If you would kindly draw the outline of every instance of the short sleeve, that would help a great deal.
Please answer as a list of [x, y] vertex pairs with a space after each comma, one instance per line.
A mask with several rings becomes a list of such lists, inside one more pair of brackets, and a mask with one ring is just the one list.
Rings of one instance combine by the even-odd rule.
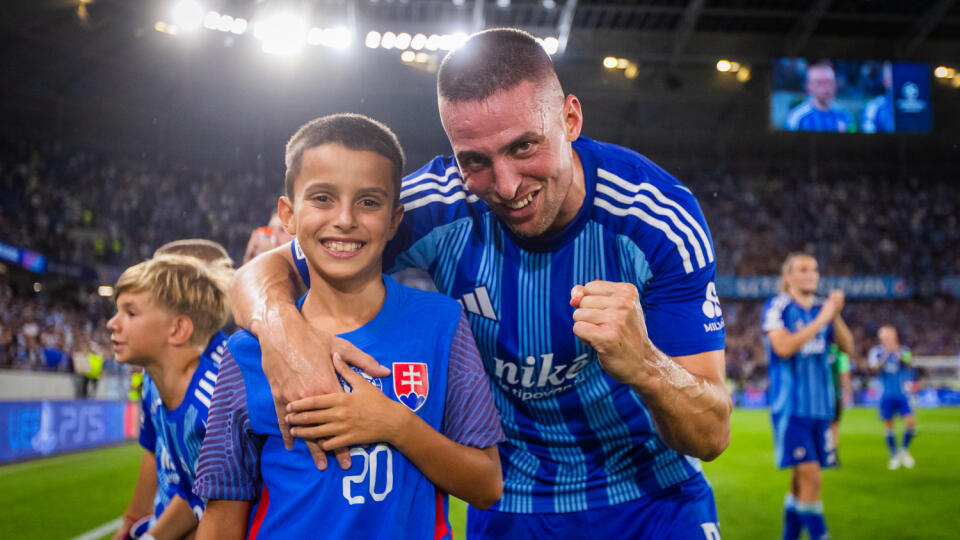
[[877, 347], [873, 347], [869, 350], [868, 357], [868, 365], [872, 368], [878, 367], [879, 363], [879, 350]]
[[139, 443], [141, 447], [150, 452], [156, 452], [156, 444], [157, 436], [150, 409], [151, 389], [153, 385], [152, 381], [146, 374], [143, 379], [141, 393], [141, 423], [140, 428]]
[[762, 316], [762, 330], [764, 334], [773, 330], [786, 328], [787, 326], [784, 316], [785, 309], [788, 303], [786, 296], [779, 296], [770, 300], [765, 307]]
[[227, 350], [223, 358], [208, 417], [207, 429], [198, 460], [197, 475], [192, 491], [201, 498], [219, 500], [256, 500], [260, 489], [259, 460], [263, 441], [252, 432], [247, 406], [245, 387], [241, 371], [231, 352]]
[[477, 448], [484, 448], [495, 445], [505, 439], [497, 411], [494, 405], [489, 381], [483, 369], [481, 358], [465, 315], [461, 314], [461, 318], [451, 344], [445, 405], [442, 432], [446, 437], [460, 444]]

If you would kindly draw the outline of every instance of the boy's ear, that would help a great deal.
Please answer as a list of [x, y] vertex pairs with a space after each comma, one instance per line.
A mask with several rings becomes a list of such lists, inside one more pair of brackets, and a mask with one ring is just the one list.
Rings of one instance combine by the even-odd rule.
[[287, 196], [281, 196], [278, 200], [278, 216], [280, 219], [286, 232], [292, 236], [296, 236], [296, 225], [293, 200], [292, 202]]
[[395, 235], [402, 220], [404, 215], [404, 206], [401, 204], [397, 204], [394, 209], [392, 215], [390, 228], [388, 234], [387, 241], [392, 240]]
[[192, 321], [187, 315], [178, 315], [173, 318], [168, 340], [172, 345], [179, 346], [188, 343], [194, 331], [194, 326]]

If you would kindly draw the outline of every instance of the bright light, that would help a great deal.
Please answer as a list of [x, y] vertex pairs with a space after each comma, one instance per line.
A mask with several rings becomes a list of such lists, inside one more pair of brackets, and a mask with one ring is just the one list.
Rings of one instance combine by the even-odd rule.
[[625, 69], [627, 68], [629, 64], [629, 60], [625, 58], [619, 58], [617, 59], [616, 68], [619, 69]]
[[751, 78], [751, 72], [749, 68], [745, 66], [741, 66], [737, 72], [736, 77], [738, 81], [744, 83], [748, 82]]
[[324, 30], [314, 27], [309, 30], [307, 34], [307, 43], [311, 45], [320, 45], [323, 43], [324, 35]]
[[740, 63], [736, 62], [730, 62], [730, 71], [732, 72], [738, 72], [741, 66]]
[[233, 25], [234, 21], [233, 17], [229, 15], [221, 15], [217, 29], [223, 32], [230, 32]]
[[951, 79], [951, 83], [952, 87], [956, 88], [960, 88], [960, 75], [954, 75]]
[[938, 78], [947, 78], [948, 69], [944, 66], [940, 66], [936, 68], [935, 67], [934, 74], [937, 79]]
[[164, 21], [157, 21], [154, 26], [155, 30], [162, 33], [166, 33], [169, 25]]
[[435, 51], [439, 48], [440, 42], [440, 36], [436, 34], [431, 34], [428, 39], [426, 44], [426, 48], [431, 51]]
[[427, 42], [427, 38], [424, 34], [418, 33], [411, 39], [410, 47], [416, 50], [419, 50], [423, 49]]
[[467, 40], [470, 36], [465, 32], [459, 31], [454, 33], [451, 37], [452, 41], [452, 48], [457, 48], [463, 45]]
[[542, 0], [542, 6], [547, 9], [553, 9], [557, 6], [555, 0]]
[[416, 53], [415, 60], [418, 63], [425, 63], [429, 60], [429, 56], [427, 53], [423, 52], [418, 52], [420, 53]]
[[330, 48], [340, 50], [344, 50], [348, 48], [352, 41], [352, 34], [349, 29], [342, 27], [335, 27], [326, 30], [324, 34], [324, 45]]
[[248, 21], [243, 18], [235, 18], [232, 25], [230, 29], [231, 32], [237, 35], [241, 35], [244, 34], [248, 27]]
[[627, 79], [634, 79], [638, 76], [639, 70], [638, 72], [638, 67], [635, 63], [631, 63], [624, 69], [624, 74]]
[[457, 6], [462, 6], [465, 4], [465, 0], [453, 0], [453, 4]]
[[34, 282], [33, 285], [33, 290], [38, 293], [41, 292], [42, 288], [42, 284], [39, 282]]
[[501, 8], [506, 8], [510, 6], [510, 0], [496, 0], [496, 5]]
[[270, 17], [256, 25], [254, 35], [262, 41], [262, 50], [267, 53], [282, 56], [292, 56], [301, 52], [306, 44], [307, 34], [307, 28], [301, 18], [291, 13], [280, 13]]
[[414, 62], [416, 58], [416, 53], [411, 50], [405, 50], [401, 55], [401, 60], [406, 63]]
[[559, 48], [559, 42], [557, 38], [553, 37], [548, 37], [543, 39], [542, 45], [545, 50], [549, 55], [553, 55], [557, 53]]
[[399, 49], [407, 49], [410, 45], [412, 38], [409, 33], [404, 32], [397, 35], [395, 47]]
[[102, 285], [98, 287], [98, 295], [102, 297], [109, 297], [113, 296], [114, 292], [114, 288], [109, 285]]
[[220, 20], [220, 14], [214, 11], [210, 11], [204, 16], [203, 23], [204, 27], [212, 30], [216, 29]]
[[201, 5], [197, 2], [193, 0], [182, 0], [174, 6], [172, 15], [174, 24], [181, 29], [189, 31], [198, 28], [204, 21], [205, 14]]
[[396, 42], [396, 35], [392, 32], [385, 32], [382, 37], [381, 43], [381, 47], [385, 49], [391, 49], [395, 46]]
[[618, 60], [616, 57], [608, 56], [603, 59], [603, 66], [608, 69], [615, 69], [618, 64]]
[[446, 51], [450, 50], [454, 48], [454, 37], [448, 34], [442, 34], [439, 39], [439, 48]]
[[716, 69], [721, 72], [729, 72], [731, 69], [731, 63], [727, 60], [720, 59], [716, 65]]
[[381, 34], [376, 31], [369, 31], [365, 39], [365, 46], [372, 49], [379, 47], [381, 38]]

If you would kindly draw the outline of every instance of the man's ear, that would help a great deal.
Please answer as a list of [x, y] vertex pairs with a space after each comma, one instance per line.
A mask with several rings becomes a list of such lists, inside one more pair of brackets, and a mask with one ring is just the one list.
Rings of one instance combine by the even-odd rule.
[[296, 236], [296, 223], [294, 209], [294, 203], [287, 196], [281, 196], [278, 200], [278, 215], [283, 225], [285, 231], [292, 236]]
[[168, 339], [170, 343], [176, 346], [180, 346], [188, 343], [194, 331], [194, 326], [192, 321], [187, 315], [178, 315], [173, 318]]
[[583, 118], [581, 105], [576, 95], [570, 94], [564, 100], [562, 111], [564, 125], [565, 135], [568, 141], [572, 142], [578, 139], [581, 133]]

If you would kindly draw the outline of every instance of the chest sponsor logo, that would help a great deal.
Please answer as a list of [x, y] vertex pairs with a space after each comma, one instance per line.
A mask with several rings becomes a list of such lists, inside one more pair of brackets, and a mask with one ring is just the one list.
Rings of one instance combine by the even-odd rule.
[[415, 412], [424, 404], [428, 396], [429, 386], [428, 372], [426, 363], [404, 362], [395, 362], [392, 367], [394, 392], [399, 401]]
[[573, 387], [579, 374], [588, 366], [590, 359], [589, 353], [585, 353], [568, 362], [561, 363], [555, 362], [554, 353], [546, 353], [537, 358], [529, 355], [521, 362], [494, 358], [494, 378], [502, 389], [523, 400], [540, 399], [560, 393]]

